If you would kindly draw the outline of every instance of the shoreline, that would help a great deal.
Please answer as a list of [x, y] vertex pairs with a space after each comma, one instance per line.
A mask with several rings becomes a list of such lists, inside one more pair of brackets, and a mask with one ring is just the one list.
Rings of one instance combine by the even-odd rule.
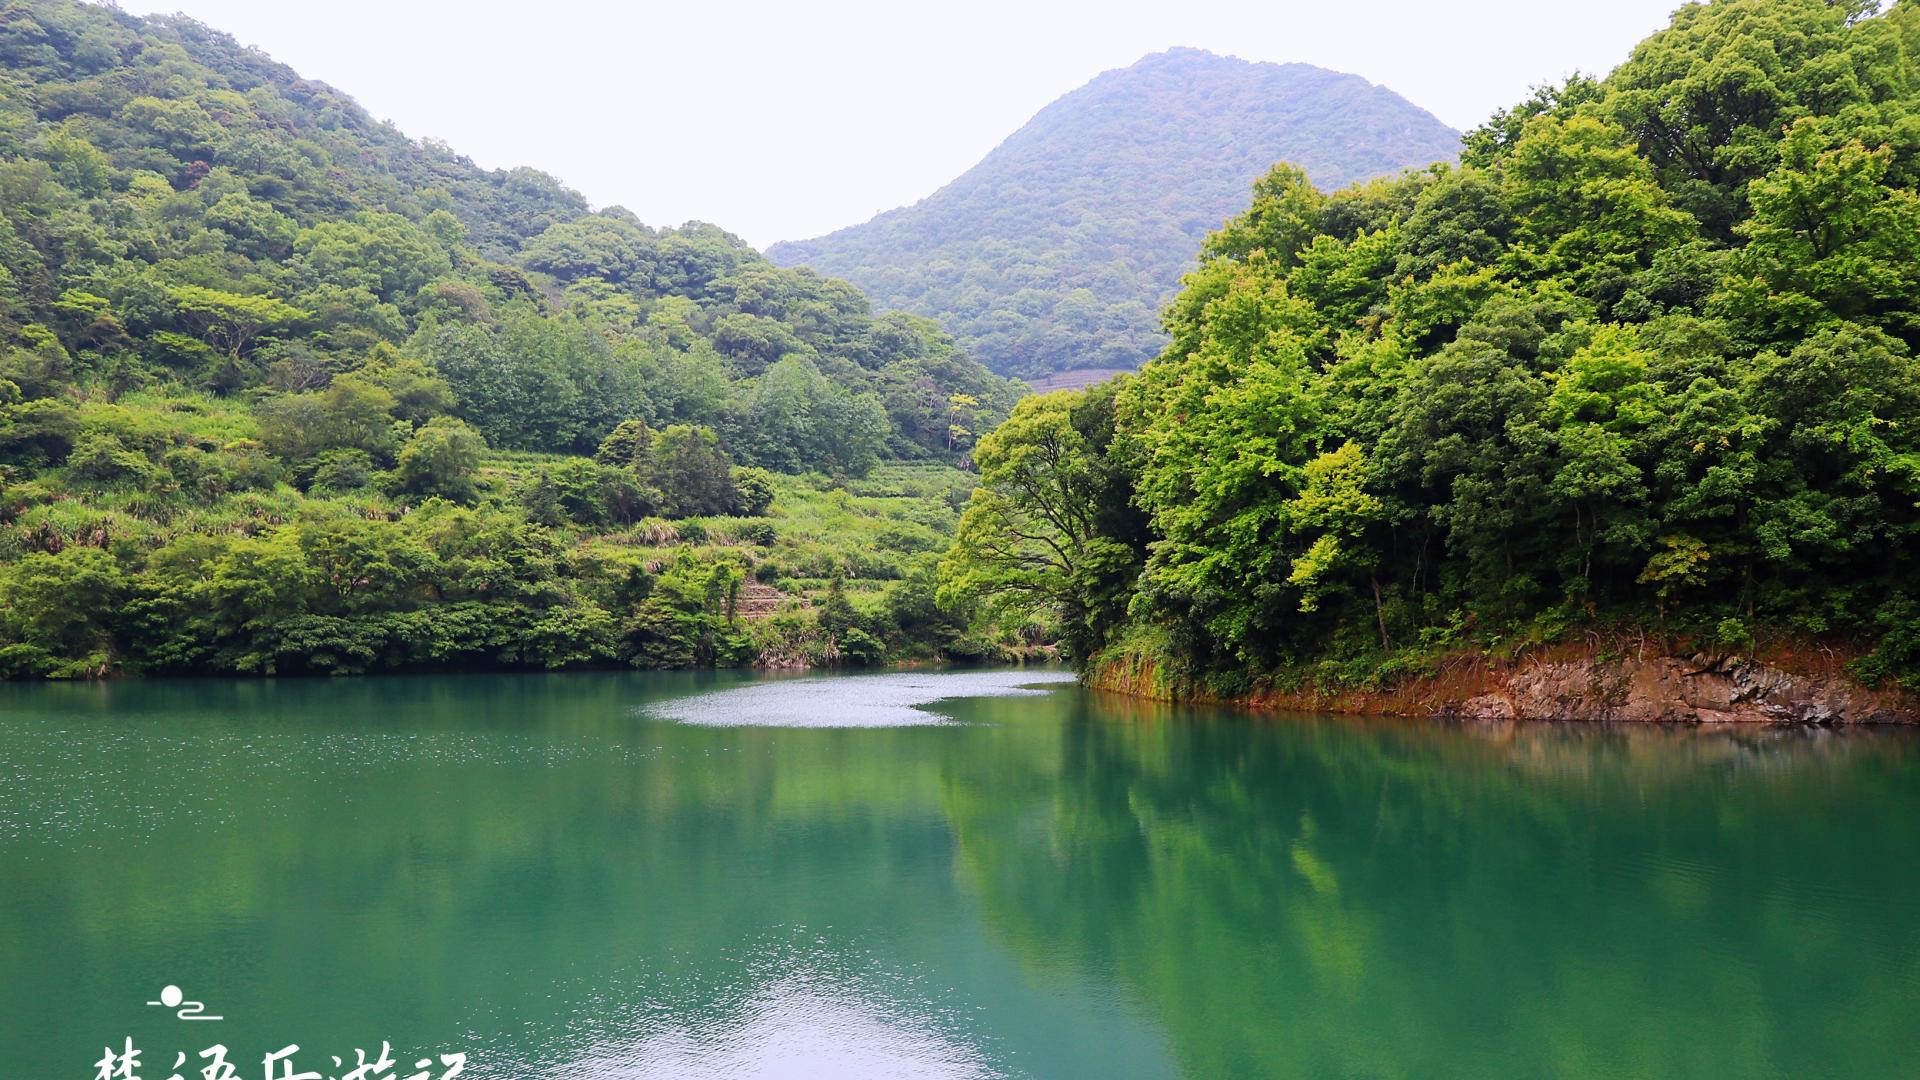
[[1920, 695], [1897, 689], [1863, 687], [1846, 674], [1843, 660], [1831, 651], [1785, 654], [1764, 659], [1662, 651], [1615, 657], [1577, 648], [1554, 648], [1507, 660], [1474, 653], [1460, 653], [1441, 662], [1431, 673], [1382, 687], [1269, 686], [1240, 695], [1222, 695], [1180, 684], [1162, 675], [1154, 659], [1133, 654], [1097, 662], [1082, 673], [1082, 683], [1090, 688], [1157, 701], [1238, 707], [1255, 710], [1416, 717], [1450, 720], [1789, 726], [1920, 726]]

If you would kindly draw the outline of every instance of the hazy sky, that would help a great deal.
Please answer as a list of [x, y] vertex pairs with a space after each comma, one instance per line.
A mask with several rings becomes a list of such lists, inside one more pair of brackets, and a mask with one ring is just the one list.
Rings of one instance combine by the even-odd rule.
[[700, 218], [729, 228], [757, 245], [817, 235], [926, 196], [971, 165], [1048, 102], [1104, 71], [1178, 44], [1259, 60], [1310, 62], [1382, 83], [1460, 129], [1576, 69], [1604, 74], [1664, 21], [1679, 0], [1347, 0], [1154, 0], [825, 1], [596, 3], [585, 0], [422, 2], [415, 0], [121, 0], [135, 13], [180, 10], [343, 90], [414, 137], [437, 136], [486, 167], [528, 164], [555, 174], [598, 206], [621, 204], [656, 226]]

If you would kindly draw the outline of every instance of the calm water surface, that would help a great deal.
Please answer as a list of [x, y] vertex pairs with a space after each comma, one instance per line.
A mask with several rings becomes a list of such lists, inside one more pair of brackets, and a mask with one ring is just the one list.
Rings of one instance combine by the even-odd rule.
[[[252, 1080], [265, 1053], [298, 1042], [297, 1067], [335, 1077], [387, 1039], [404, 1077], [423, 1053], [466, 1052], [471, 1078], [820, 1077], [1883, 1077], [1920, 1075], [1920, 744], [1904, 733], [1634, 730], [1259, 717], [1148, 706], [1057, 684], [1005, 697], [1048, 673], [787, 678], [637, 674], [0, 686], [0, 1078], [89, 1080], [105, 1044], [141, 1047], [143, 1078], [200, 1077], [197, 1051], [219, 1041]], [[226, 1019], [190, 1024], [144, 1004], [171, 983]]]

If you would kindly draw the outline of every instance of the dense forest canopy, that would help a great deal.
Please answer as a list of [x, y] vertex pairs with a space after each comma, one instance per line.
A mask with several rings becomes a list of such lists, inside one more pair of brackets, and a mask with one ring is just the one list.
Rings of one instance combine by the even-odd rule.
[[1296, 166], [1278, 165], [1255, 185], [1252, 207], [1210, 237], [1166, 318], [1171, 344], [1137, 376], [1090, 392], [1029, 397], [976, 451], [983, 478], [945, 572], [950, 595], [982, 597], [1011, 617], [1054, 617], [1079, 655], [1154, 659], [1173, 677], [1230, 691], [1275, 678], [1366, 679], [1419, 670], [1446, 650], [1494, 650], [1623, 627], [1725, 653], [1770, 640], [1849, 644], [1857, 677], [1920, 685], [1920, 82], [1920, 5], [1812, 0], [1721, 0], [1687, 5], [1604, 80], [1577, 77], [1498, 114], [1466, 137], [1462, 163], [1322, 194]]
[[[73, 0], [3, 0], [0, 4], [0, 675], [143, 670], [350, 668], [485, 658], [553, 665], [592, 660], [713, 661], [713, 644], [648, 652], [668, 576], [700, 619], [731, 607], [716, 600], [757, 559], [745, 552], [656, 557], [617, 546], [609, 560], [579, 558], [580, 536], [683, 517], [765, 514], [776, 490], [821, 497], [832, 481], [787, 482], [764, 471], [857, 479], [884, 461], [957, 462], [1011, 404], [1018, 389], [970, 359], [930, 321], [898, 312], [875, 315], [858, 289], [809, 271], [777, 268], [731, 234], [707, 224], [652, 229], [621, 208], [599, 210], [539, 171], [484, 171], [440, 144], [412, 141], [335, 91], [184, 17], [144, 18]], [[860, 572], [844, 548], [835, 567], [808, 556], [803, 579]], [[643, 527], [652, 549], [699, 530], [665, 523]], [[767, 528], [736, 526], [733, 541], [780, 542]], [[938, 531], [902, 540], [911, 554], [938, 546]], [[940, 525], [942, 510], [930, 506], [915, 529]]]
[[927, 199], [818, 239], [774, 245], [767, 254], [781, 265], [806, 265], [850, 280], [882, 303], [936, 318], [994, 370], [1023, 377], [1076, 368], [1135, 368], [1165, 344], [1157, 319], [1205, 233], [1246, 205], [1246, 181], [1277, 160], [1293, 161], [1326, 188], [1456, 157], [1459, 135], [1401, 97], [1363, 79], [1306, 65], [1252, 63], [1183, 47], [1147, 57], [1127, 69], [1111, 71], [1049, 105], [972, 169]]
[[[538, 171], [482, 171], [439, 144], [412, 142], [341, 96], [185, 18], [137, 19], [106, 7], [45, 0], [0, 8], [0, 155], [4, 155], [5, 219], [0, 251], [0, 333], [14, 348], [45, 355], [73, 381], [120, 392], [162, 385], [233, 395], [310, 392], [388, 348], [439, 377], [452, 395], [448, 410], [480, 429], [497, 448], [589, 451], [622, 418], [711, 425], [742, 459], [776, 468], [819, 467], [858, 472], [879, 457], [949, 452], [949, 397], [965, 394], [987, 411], [1009, 403], [1008, 387], [965, 358], [930, 322], [895, 313], [875, 318], [856, 288], [808, 272], [777, 269], [733, 236], [708, 225], [652, 230], [619, 208], [593, 213], [579, 196]], [[833, 441], [791, 410], [804, 402], [838, 427]]]

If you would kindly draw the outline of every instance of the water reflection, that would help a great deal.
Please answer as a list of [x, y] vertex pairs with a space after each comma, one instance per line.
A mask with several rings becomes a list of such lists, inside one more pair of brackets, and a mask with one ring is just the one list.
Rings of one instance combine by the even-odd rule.
[[644, 1005], [608, 1001], [613, 1015], [597, 1018], [595, 1025], [625, 1030], [626, 1034], [602, 1035], [565, 1060], [526, 1063], [524, 1074], [576, 1080], [630, 1080], [695, 1077], [888, 1077], [965, 1080], [1009, 1075], [992, 1065], [967, 1031], [912, 988], [866, 980], [835, 957], [803, 953], [789, 971], [750, 983], [735, 997], [697, 1009], [673, 1008], [658, 993], [638, 998]]
[[[1691, 730], [1266, 718], [1156, 706], [1065, 687], [1028, 695], [958, 697], [917, 675], [807, 680], [643, 675], [0, 688], [0, 1076], [85, 1076], [102, 1043], [129, 1034], [168, 1050], [176, 1033], [140, 1011], [158, 985], [189, 985], [226, 1013], [220, 1038], [257, 1055], [291, 1041], [328, 1053], [389, 1038], [420, 1050], [471, 1050], [468, 1077], [833, 1076], [1891, 1076], [1910, 1071], [1920, 1038], [1908, 1019], [1920, 1004], [1920, 744], [1904, 733]], [[759, 698], [797, 702], [788, 716], [849, 716], [877, 702], [948, 722], [850, 729], [661, 722], [648, 708]], [[1031, 684], [1030, 672], [992, 677], [986, 688]]]
[[645, 711], [654, 717], [692, 725], [726, 727], [758, 726], [830, 728], [859, 728], [951, 724], [952, 719], [923, 707], [939, 701], [977, 697], [1029, 697], [1045, 695], [1044, 685], [1074, 682], [1072, 673], [1056, 670], [973, 673], [926, 672], [816, 678], [766, 683], [717, 691], [650, 705]]
[[1390, 720], [1232, 717], [1083, 695], [1059, 727], [1057, 756], [950, 761], [945, 796], [968, 880], [1006, 946], [1024, 955], [1107, 966], [1166, 1023], [1184, 1075], [1616, 1076], [1621, 1075], [1894, 1075], [1909, 1068], [1916, 1041], [1903, 1015], [1920, 1001], [1915, 743], [1906, 733], [1819, 733], [1522, 725], [1493, 730]]

